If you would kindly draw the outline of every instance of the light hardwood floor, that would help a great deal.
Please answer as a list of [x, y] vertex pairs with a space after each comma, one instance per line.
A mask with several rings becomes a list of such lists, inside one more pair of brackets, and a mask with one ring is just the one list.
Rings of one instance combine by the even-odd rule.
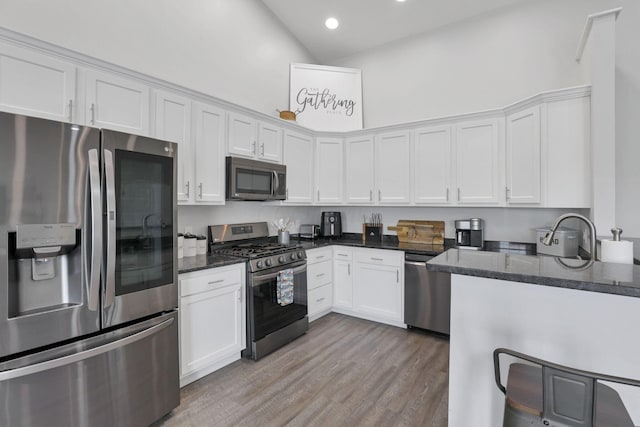
[[447, 422], [448, 367], [449, 339], [419, 331], [402, 329], [338, 314], [332, 313], [310, 324], [309, 332], [286, 346], [258, 361], [240, 360], [181, 389], [181, 405], [154, 426], [420, 426], [445, 427]]

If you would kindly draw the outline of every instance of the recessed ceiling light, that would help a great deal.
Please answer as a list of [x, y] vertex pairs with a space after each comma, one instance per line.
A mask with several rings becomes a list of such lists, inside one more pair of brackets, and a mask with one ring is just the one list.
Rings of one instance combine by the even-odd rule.
[[339, 25], [339, 23], [337, 19], [333, 17], [329, 17], [325, 22], [325, 25], [327, 28], [332, 30], [337, 28]]
[[404, 2], [407, 0], [395, 0], [398, 2]]

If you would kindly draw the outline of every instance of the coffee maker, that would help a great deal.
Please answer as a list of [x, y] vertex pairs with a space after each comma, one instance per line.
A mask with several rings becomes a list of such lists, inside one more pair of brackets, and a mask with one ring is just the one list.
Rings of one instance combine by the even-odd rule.
[[455, 246], [458, 248], [480, 250], [484, 248], [483, 227], [483, 220], [479, 218], [474, 218], [466, 220], [455, 220], [456, 236], [456, 242]]
[[320, 233], [321, 237], [340, 237], [342, 233], [341, 218], [341, 212], [322, 212], [321, 220]]

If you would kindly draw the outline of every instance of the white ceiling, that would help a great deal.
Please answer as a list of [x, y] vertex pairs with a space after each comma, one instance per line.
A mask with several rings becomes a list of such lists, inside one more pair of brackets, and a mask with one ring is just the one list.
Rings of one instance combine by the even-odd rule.
[[[525, 0], [407, 0], [401, 3], [394, 0], [261, 0], [295, 37], [301, 42], [318, 61], [324, 63], [349, 56], [421, 33]], [[338, 29], [332, 31], [325, 29], [324, 22], [330, 16], [336, 17], [340, 22]]]

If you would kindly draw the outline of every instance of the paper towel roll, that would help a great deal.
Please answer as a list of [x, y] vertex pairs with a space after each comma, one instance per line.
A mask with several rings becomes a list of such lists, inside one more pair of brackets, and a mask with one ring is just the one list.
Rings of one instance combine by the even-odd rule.
[[629, 241], [624, 241], [602, 240], [601, 243], [601, 255], [600, 260], [604, 262], [609, 262], [627, 264], [633, 264], [633, 242]]

